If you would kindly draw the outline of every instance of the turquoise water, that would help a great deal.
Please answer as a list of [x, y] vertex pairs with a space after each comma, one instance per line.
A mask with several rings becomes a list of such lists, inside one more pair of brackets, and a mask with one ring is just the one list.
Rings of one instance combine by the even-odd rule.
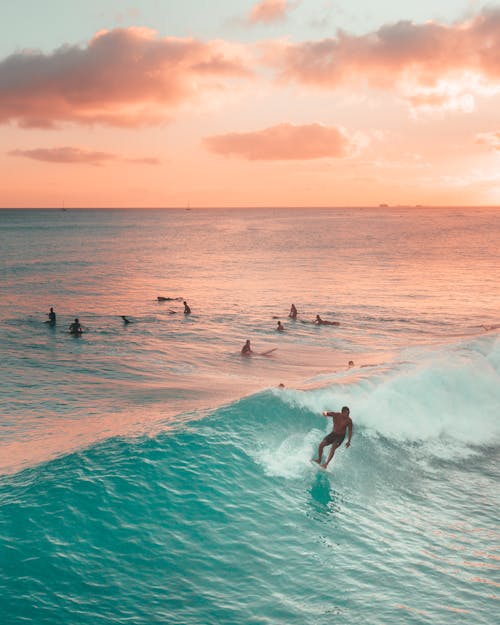
[[[3, 293], [0, 305], [1, 377], [0, 598], [4, 623], [229, 623], [395, 623], [496, 623], [500, 588], [499, 491], [500, 402], [499, 281], [499, 213], [492, 210], [345, 210], [329, 211], [56, 211], [0, 212]], [[340, 448], [326, 473], [309, 463], [328, 426], [320, 411], [346, 405], [350, 405], [355, 431], [350, 449]], [[242, 358], [238, 352], [247, 337], [257, 351], [278, 347], [269, 357]], [[65, 330], [76, 315], [88, 331], [78, 339]], [[316, 314], [341, 322], [339, 327], [316, 327], [310, 323]], [[43, 323], [51, 305], [59, 316], [55, 329]], [[296, 323], [286, 318], [292, 300], [300, 311]], [[194, 313], [186, 318], [182, 313], [182, 299], [187, 299]], [[277, 334], [275, 316], [282, 318], [287, 331]], [[159, 304], [157, 294], [175, 298]], [[134, 322], [124, 327], [121, 313]]]

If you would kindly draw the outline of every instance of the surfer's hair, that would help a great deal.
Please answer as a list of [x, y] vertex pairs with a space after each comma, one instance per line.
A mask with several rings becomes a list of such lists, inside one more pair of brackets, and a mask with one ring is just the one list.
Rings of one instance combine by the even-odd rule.
[[350, 412], [350, 411], [349, 407], [345, 406], [342, 407], [342, 412], [346, 412], [344, 411]]

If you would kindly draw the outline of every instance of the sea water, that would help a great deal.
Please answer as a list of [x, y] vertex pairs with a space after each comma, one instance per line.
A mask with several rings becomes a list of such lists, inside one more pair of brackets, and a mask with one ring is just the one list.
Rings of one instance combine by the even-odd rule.
[[[311, 209], [250, 210], [0, 211], [1, 290], [0, 309], [0, 474], [0, 619], [5, 625], [148, 624], [449, 624], [497, 624], [500, 594], [500, 418], [500, 212], [493, 209]], [[320, 412], [339, 409], [348, 404], [355, 427], [351, 446], [339, 448], [326, 473], [310, 463], [331, 423]], [[66, 332], [76, 316], [85, 328], [80, 338]], [[239, 352], [248, 338], [255, 353], [246, 359]], [[317, 326], [312, 322], [317, 314], [339, 326]], [[57, 324], [45, 324], [50, 306], [57, 312]], [[295, 322], [287, 317], [292, 302], [300, 312]], [[185, 299], [193, 313], [183, 315]], [[276, 332], [278, 318], [286, 331]]]

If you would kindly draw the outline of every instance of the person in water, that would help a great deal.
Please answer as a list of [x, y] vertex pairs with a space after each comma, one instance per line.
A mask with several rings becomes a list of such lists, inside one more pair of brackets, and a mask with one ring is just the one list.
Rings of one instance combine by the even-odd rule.
[[294, 304], [292, 302], [291, 308], [289, 314], [289, 318], [294, 319], [298, 318], [297, 317], [297, 310]]
[[250, 340], [247, 339], [244, 345], [241, 350], [241, 354], [244, 355], [249, 355], [253, 353], [253, 352], [250, 345]]
[[130, 320], [129, 320], [125, 317], [127, 316], [121, 315], [121, 317], [125, 325], [131, 323]]
[[325, 320], [322, 319], [318, 313], [314, 322], [317, 325], [340, 325], [340, 323], [335, 321], [331, 321]]
[[74, 322], [69, 326], [69, 332], [72, 334], [77, 335], [82, 334], [83, 330], [78, 318], [75, 318]]
[[189, 306], [186, 301], [183, 302], [184, 306], [184, 314], [188, 315], [189, 314], [191, 313], [191, 310]]
[[[346, 445], [347, 449], [350, 446], [353, 428], [353, 424], [350, 415], [350, 409], [345, 405], [340, 412], [331, 412], [325, 411], [322, 413], [324, 417], [329, 417], [333, 418], [333, 428], [331, 433], [324, 437], [319, 446], [318, 451], [318, 458], [312, 460], [321, 466], [326, 469], [333, 457], [336, 450], [343, 442], [346, 434], [346, 430], [348, 430], [348, 439]], [[325, 463], [321, 465], [324, 447], [331, 446], [329, 455]]]
[[57, 323], [56, 322], [56, 314], [53, 308], [51, 306], [49, 313], [47, 313], [49, 320], [48, 318], [48, 323], [53, 324]]
[[279, 321], [277, 322], [277, 326], [276, 330], [281, 332], [285, 331], [285, 327], [283, 325], [281, 321]]

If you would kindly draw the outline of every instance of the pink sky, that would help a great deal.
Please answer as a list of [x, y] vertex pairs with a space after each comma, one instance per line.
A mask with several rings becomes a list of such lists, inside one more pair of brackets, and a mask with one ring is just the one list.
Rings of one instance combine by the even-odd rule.
[[[286, 33], [300, 4], [277, 0], [250, 3], [232, 37], [179, 36], [161, 32], [154, 24], [120, 26], [100, 30], [84, 41], [61, 41], [50, 50], [16, 49], [0, 58], [0, 131], [2, 135], [0, 198], [1, 207], [87, 207], [255, 206], [359, 206], [383, 203], [409, 205], [500, 205], [500, 6], [475, 11], [453, 22], [393, 20], [365, 32], [350, 32], [331, 26], [329, 36], [301, 39]], [[277, 35], [250, 39], [240, 35], [263, 24], [282, 29]]]

